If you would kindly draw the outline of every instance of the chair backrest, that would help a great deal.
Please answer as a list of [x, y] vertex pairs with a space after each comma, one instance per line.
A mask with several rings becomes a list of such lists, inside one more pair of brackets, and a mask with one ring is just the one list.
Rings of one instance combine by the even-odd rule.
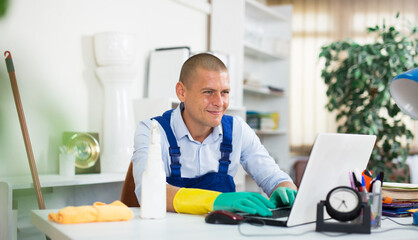
[[294, 166], [294, 176], [295, 174], [294, 181], [295, 185], [299, 188], [300, 184], [302, 178], [307, 164], [307, 160], [298, 160], [294, 163], [293, 168]]
[[135, 184], [133, 176], [133, 167], [132, 162], [131, 162], [128, 169], [123, 186], [121, 194], [121, 202], [122, 202], [129, 207], [138, 207], [140, 206], [137, 198], [135, 192]]

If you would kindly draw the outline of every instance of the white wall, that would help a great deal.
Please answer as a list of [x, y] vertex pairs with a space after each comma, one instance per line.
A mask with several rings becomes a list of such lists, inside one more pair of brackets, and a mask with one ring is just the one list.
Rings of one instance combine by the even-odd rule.
[[[138, 56], [136, 64], [138, 71], [138, 76], [133, 86], [133, 98], [142, 98], [150, 50], [160, 47], [183, 46], [190, 46], [193, 52], [206, 51], [208, 44], [208, 18], [206, 14], [187, 7], [174, 1], [164, 0], [41, 0], [34, 1], [14, 0], [9, 3], [8, 13], [0, 21], [0, 52], [11, 51], [24, 110], [39, 173], [58, 173], [57, 161], [58, 147], [61, 143], [61, 135], [63, 131], [89, 131], [102, 133], [103, 88], [95, 74], [96, 63], [94, 57], [92, 36], [96, 33], [109, 31], [133, 33], [137, 36]], [[30, 174], [24, 145], [5, 64], [0, 62], [0, 176], [26, 175]]]

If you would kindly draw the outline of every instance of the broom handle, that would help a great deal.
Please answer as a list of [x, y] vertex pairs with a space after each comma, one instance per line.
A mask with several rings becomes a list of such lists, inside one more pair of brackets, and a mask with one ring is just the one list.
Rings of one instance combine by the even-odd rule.
[[22, 133], [24, 140], [27, 155], [31, 172], [33, 182], [38, 203], [39, 209], [45, 209], [45, 205], [43, 197], [41, 190], [40, 183], [37, 170], [36, 165], [34, 158], [31, 144], [28, 131], [24, 113], [17, 84], [14, 67], [10, 51], [6, 51], [4, 54], [8, 73], [10, 80], [13, 93]]

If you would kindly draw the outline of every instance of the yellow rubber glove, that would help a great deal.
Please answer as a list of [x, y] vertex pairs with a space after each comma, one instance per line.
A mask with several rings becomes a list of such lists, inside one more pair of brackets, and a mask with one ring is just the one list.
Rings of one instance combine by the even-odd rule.
[[205, 214], [213, 210], [213, 204], [215, 200], [221, 192], [207, 190], [190, 188], [181, 188], [176, 194], [173, 200], [173, 205], [175, 210], [179, 213], [200, 214]]

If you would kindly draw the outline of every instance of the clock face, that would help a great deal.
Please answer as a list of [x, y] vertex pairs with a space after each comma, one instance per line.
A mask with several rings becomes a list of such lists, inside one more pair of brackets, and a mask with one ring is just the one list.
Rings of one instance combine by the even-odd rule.
[[356, 193], [352, 191], [348, 191], [344, 188], [340, 188], [332, 192], [332, 193], [329, 198], [329, 202], [331, 207], [336, 210], [340, 212], [350, 212], [354, 210], [358, 205], [359, 201], [358, 197]]
[[333, 189], [328, 193], [325, 204], [328, 214], [333, 218], [340, 221], [349, 221], [354, 219], [360, 215], [361, 209], [361, 203], [362, 205], [360, 194], [355, 190], [349, 187], [344, 186], [340, 186]]

